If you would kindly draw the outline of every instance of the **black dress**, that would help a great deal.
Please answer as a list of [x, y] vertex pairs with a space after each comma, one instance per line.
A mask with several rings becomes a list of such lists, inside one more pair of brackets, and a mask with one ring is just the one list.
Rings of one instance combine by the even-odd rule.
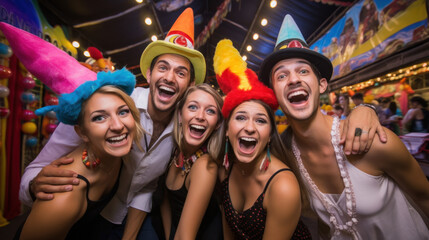
[[[171, 190], [166, 187], [165, 180], [168, 170], [166, 172], [160, 179], [158, 187], [153, 199], [152, 222], [160, 240], [165, 239], [165, 236], [162, 221], [160, 214], [160, 204], [162, 201], [163, 192], [165, 191], [170, 205], [171, 215], [171, 226], [169, 239], [174, 239], [186, 199], [188, 192], [185, 185], [186, 180], [188, 176], [188, 172], [186, 175], [182, 187], [177, 190]], [[215, 194], [212, 194], [210, 201], [203, 218], [195, 239], [208, 240], [214, 240], [223, 239], [222, 216], [219, 207], [219, 201], [215, 198]]]
[[[100, 213], [113, 197], [118, 189], [120, 176], [119, 175], [114, 186], [109, 194], [108, 194], [98, 201], [93, 201], [89, 199], [88, 195], [90, 188], [90, 184], [88, 180], [83, 176], [78, 174], [77, 178], [81, 179], [86, 182], [87, 186], [86, 192], [87, 208], [83, 216], [72, 226], [67, 235], [65, 239], [70, 240], [89, 240], [100, 239], [100, 232], [104, 229], [100, 229], [98, 223], [102, 217], [101, 218]], [[24, 222], [17, 231], [14, 239], [19, 239], [23, 228]]]
[[[263, 191], [251, 208], [248, 209], [240, 213], [233, 208], [229, 193], [229, 175], [222, 183], [222, 194], [223, 206], [225, 213], [225, 217], [228, 224], [234, 235], [234, 239], [262, 239], [264, 232], [267, 212], [263, 207], [263, 202], [266, 190], [268, 187], [271, 181], [279, 172], [292, 170], [285, 168], [279, 170], [273, 174], [267, 182]], [[303, 222], [299, 221], [294, 233], [291, 239], [307, 239], [311, 240], [311, 234]]]

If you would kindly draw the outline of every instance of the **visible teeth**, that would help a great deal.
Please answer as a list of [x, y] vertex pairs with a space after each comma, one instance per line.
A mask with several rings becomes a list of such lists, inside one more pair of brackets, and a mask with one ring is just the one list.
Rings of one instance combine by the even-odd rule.
[[307, 96], [307, 93], [305, 91], [301, 90], [298, 91], [294, 92], [292, 92], [292, 93], [288, 95], [288, 99], [292, 99], [291, 98], [296, 96], [301, 95]]
[[126, 138], [127, 134], [124, 134], [116, 137], [112, 137], [107, 140], [111, 141], [120, 141]]
[[207, 129], [203, 126], [197, 125], [189, 125], [193, 128], [195, 128], [200, 130], [204, 130]]
[[172, 88], [170, 88], [166, 86], [160, 86], [159, 88], [164, 91], [170, 92], [173, 93], [176, 91]]
[[247, 137], [243, 137], [239, 139], [241, 139], [241, 140], [250, 142], [254, 141], [252, 142], [256, 142], [256, 139]]

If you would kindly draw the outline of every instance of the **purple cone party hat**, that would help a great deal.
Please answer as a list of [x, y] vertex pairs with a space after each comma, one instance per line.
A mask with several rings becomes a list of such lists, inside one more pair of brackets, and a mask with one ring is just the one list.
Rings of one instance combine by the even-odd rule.
[[75, 125], [81, 110], [82, 103], [101, 87], [107, 85], [112, 85], [121, 89], [129, 95], [133, 92], [136, 83], [134, 75], [125, 68], [114, 72], [100, 72], [97, 74], [79, 63], [77, 60], [60, 49], [44, 40], [32, 34], [5, 23], [0, 23], [0, 29], [7, 39], [14, 53], [26, 68], [30, 72], [57, 94], [60, 94], [58, 105], [52, 105], [44, 107], [35, 111], [36, 115], [43, 115], [50, 111], [55, 111], [59, 121], [70, 125]]
[[[3, 22], [0, 22], [0, 29], [7, 39], [15, 55], [30, 72], [57, 94], [68, 93], [72, 92], [81, 84], [88, 80], [96, 80], [96, 73], [84, 67], [75, 59], [52, 44], [42, 39], [37, 36]], [[49, 62], [49, 67], [47, 66], [47, 62]]]
[[153, 59], [158, 56], [164, 54], [176, 54], [187, 58], [192, 63], [195, 73], [195, 83], [198, 84], [203, 82], [205, 78], [206, 70], [205, 58], [200, 52], [194, 49], [194, 17], [192, 8], [187, 8], [177, 19], [166, 36], [165, 40], [158, 40], [149, 44], [141, 55], [140, 66], [141, 71], [144, 77], [147, 78], [146, 73]]
[[332, 75], [333, 67], [330, 60], [322, 54], [308, 48], [308, 46], [300, 30], [292, 17], [288, 13], [284, 19], [281, 27], [279, 33], [274, 51], [267, 57], [266, 57], [261, 66], [259, 74], [259, 78], [266, 86], [271, 86], [270, 77], [271, 71], [275, 64], [284, 59], [297, 58], [305, 59], [314, 65], [320, 73], [322, 78], [325, 78], [329, 81]]

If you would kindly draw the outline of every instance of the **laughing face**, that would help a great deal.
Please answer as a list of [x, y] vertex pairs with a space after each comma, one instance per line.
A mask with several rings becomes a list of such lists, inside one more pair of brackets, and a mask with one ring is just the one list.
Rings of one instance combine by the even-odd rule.
[[155, 112], [165, 112], [172, 111], [176, 103], [183, 95], [186, 89], [190, 85], [191, 69], [189, 60], [181, 56], [173, 54], [163, 54], [158, 57], [152, 70], [148, 69], [147, 72], [147, 80], [150, 86], [150, 90], [149, 109], [151, 109]]
[[255, 101], [246, 101], [237, 106], [231, 114], [226, 135], [227, 135], [237, 160], [242, 163], [250, 163], [256, 159], [260, 159], [261, 155], [265, 153], [265, 149], [269, 141], [272, 125], [271, 127], [269, 116], [265, 108], [259, 103]]
[[78, 132], [81, 137], [89, 146], [94, 153], [94, 155], [101, 159], [104, 157], [122, 157], [129, 153], [132, 145], [135, 132], [135, 122], [129, 108], [121, 98], [113, 94], [99, 93], [94, 93], [87, 101], [83, 109], [83, 123], [78, 127]]
[[181, 118], [183, 138], [184, 142], [183, 144], [187, 152], [194, 152], [199, 149], [212, 133], [216, 129], [219, 118], [219, 111], [215, 100], [212, 95], [202, 90], [196, 90], [188, 95], [181, 111]]
[[299, 120], [304, 120], [308, 119], [314, 115], [318, 109], [319, 105], [319, 96], [327, 89], [327, 82], [325, 78], [318, 80], [308, 61], [301, 59], [286, 59], [278, 62], [273, 68], [271, 75], [271, 77], [275, 94], [281, 108], [289, 118]]

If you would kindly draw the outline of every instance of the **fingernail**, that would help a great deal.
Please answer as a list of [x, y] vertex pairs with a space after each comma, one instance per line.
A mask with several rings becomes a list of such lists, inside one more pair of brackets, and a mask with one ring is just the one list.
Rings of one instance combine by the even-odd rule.
[[72, 177], [77, 178], [78, 174], [76, 173], [72, 175], [74, 176]]
[[66, 191], [71, 191], [72, 190], [72, 186], [67, 186], [65, 187]]
[[79, 182], [79, 180], [78, 179], [74, 179], [73, 182], [73, 184], [78, 184]]
[[345, 152], [346, 155], [350, 155], [350, 152], [348, 151]]

